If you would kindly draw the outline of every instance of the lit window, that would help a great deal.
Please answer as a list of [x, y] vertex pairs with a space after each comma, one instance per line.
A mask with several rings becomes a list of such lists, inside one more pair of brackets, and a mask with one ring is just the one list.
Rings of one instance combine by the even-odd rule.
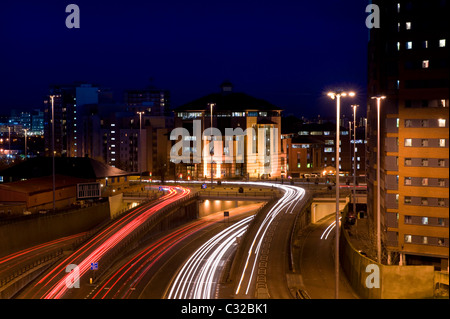
[[428, 167], [429, 162], [428, 159], [422, 159], [421, 162], [423, 167]]
[[421, 204], [424, 205], [428, 205], [428, 198], [421, 198]]
[[405, 177], [405, 185], [411, 185], [412, 178], [410, 177]]
[[412, 41], [408, 41], [406, 44], [406, 48], [408, 49], [412, 49]]
[[406, 215], [404, 218], [404, 223], [407, 224], [411, 224], [412, 222], [412, 216], [410, 216]]
[[424, 49], [428, 48], [428, 42], [426, 39], [423, 43], [423, 48], [426, 48]]
[[429, 68], [429, 60], [423, 60], [422, 63], [422, 68]]
[[406, 22], [406, 30], [410, 30], [411, 28], [411, 22]]
[[438, 166], [441, 167], [445, 167], [445, 159], [439, 159], [438, 162]]
[[400, 3], [397, 3], [397, 12], [400, 13]]
[[410, 158], [405, 158], [405, 166], [411, 166], [412, 164], [412, 159]]
[[404, 203], [407, 204], [411, 204], [411, 197], [409, 196], [405, 196], [404, 199]]
[[408, 119], [406, 120], [405, 121], [405, 127], [412, 127], [412, 120]]
[[412, 139], [410, 138], [409, 138], [405, 139], [405, 141], [404, 146], [407, 147], [411, 147], [412, 145]]
[[400, 50], [401, 45], [400, 42], [397, 42], [397, 51], [401, 51]]
[[439, 42], [439, 47], [444, 48], [442, 47], [446, 47], [446, 39], [440, 39]]
[[427, 225], [428, 223], [428, 217], [422, 217], [422, 223], [423, 225]]
[[422, 139], [421, 142], [422, 147], [428, 147], [429, 143], [428, 145], [428, 139]]
[[445, 179], [438, 179], [438, 185], [442, 187], [445, 187]]
[[445, 147], [446, 145], [446, 140], [444, 139], [439, 139], [439, 147]]
[[438, 119], [438, 123], [439, 127], [445, 127], [446, 125], [446, 120], [444, 119]]
[[428, 186], [428, 178], [422, 178], [422, 186]]
[[405, 242], [407, 243], [411, 243], [412, 241], [412, 235], [405, 235], [404, 239], [405, 237]]

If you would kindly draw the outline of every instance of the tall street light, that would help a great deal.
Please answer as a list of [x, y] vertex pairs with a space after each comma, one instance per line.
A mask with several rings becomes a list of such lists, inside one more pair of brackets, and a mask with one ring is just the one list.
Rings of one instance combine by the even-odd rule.
[[142, 141], [141, 137], [142, 129], [141, 125], [142, 119], [142, 114], [144, 114], [143, 110], [136, 113], [139, 114], [139, 124], [140, 122], [139, 129], [139, 138], [138, 157], [138, 169], [140, 173], [140, 184], [142, 181], [142, 171], [141, 156], [141, 151]]
[[53, 204], [53, 210], [54, 212], [56, 208], [55, 201], [55, 147], [54, 142], [55, 144], [54, 131], [55, 133], [54, 126], [54, 121], [55, 123], [54, 114], [54, 95], [51, 95], [50, 98], [51, 98], [52, 116], [52, 176]]
[[356, 110], [358, 106], [359, 105], [352, 105], [353, 111], [353, 155], [354, 153], [353, 160], [353, 212], [356, 217]]
[[381, 208], [380, 191], [381, 187], [380, 186], [381, 182], [380, 177], [380, 123], [380, 108], [381, 100], [387, 97], [379, 95], [371, 97], [371, 99], [377, 99], [377, 261], [381, 264], [381, 219], [380, 221], [381, 215]]
[[336, 98], [336, 142], [335, 146], [336, 150], [336, 215], [335, 226], [336, 230], [335, 235], [335, 280], [335, 298], [338, 299], [339, 297], [339, 221], [340, 217], [339, 200], [339, 195], [340, 185], [339, 181], [340, 171], [339, 165], [340, 131], [340, 98], [348, 96], [352, 97], [356, 96], [354, 92], [349, 92], [337, 91], [335, 92], [329, 92], [327, 95], [334, 100]]
[[[211, 136], [211, 142], [213, 146], [213, 109], [213, 108], [215, 105], [215, 103], [209, 103], [210, 107], [210, 114], [211, 118], [210, 122]], [[211, 148], [210, 146], [211, 164], [211, 188], [213, 184], [213, 160], [214, 150], [214, 146]]]
[[25, 154], [25, 160], [27, 157], [27, 133], [28, 129], [25, 128], [24, 130], [25, 134], [24, 132], [25, 142], [24, 140], [25, 144], [25, 150], [24, 148]]

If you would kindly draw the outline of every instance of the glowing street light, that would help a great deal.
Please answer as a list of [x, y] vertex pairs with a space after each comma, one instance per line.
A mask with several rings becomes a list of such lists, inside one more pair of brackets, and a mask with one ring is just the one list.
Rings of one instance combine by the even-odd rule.
[[54, 94], [49, 97], [51, 98], [52, 116], [52, 177], [53, 205], [53, 211], [57, 210], [56, 209], [55, 200], [55, 174], [55, 144], [54, 146], [55, 140], [54, 134], [55, 130], [54, 125], [55, 124], [54, 113]]
[[354, 153], [353, 160], [353, 212], [356, 216], [356, 169], [356, 110], [358, 106], [359, 105], [352, 105], [353, 111], [353, 155]]
[[[215, 103], [209, 103], [210, 107], [210, 112], [211, 118], [210, 122], [211, 136], [211, 142], [213, 146], [213, 132], [212, 128], [213, 124], [213, 108], [215, 105]], [[214, 153], [213, 148], [210, 147], [211, 163], [211, 188], [213, 184], [213, 157]]]
[[327, 94], [332, 100], [336, 99], [336, 142], [335, 146], [336, 150], [336, 220], [335, 249], [335, 298], [338, 299], [339, 295], [339, 221], [340, 217], [339, 200], [339, 195], [340, 185], [339, 181], [340, 173], [339, 163], [340, 133], [340, 99], [347, 96], [354, 97], [356, 94], [353, 92], [335, 91], [337, 92], [330, 92]]
[[137, 114], [139, 114], [139, 124], [140, 122], [139, 131], [139, 138], [138, 157], [138, 169], [140, 173], [140, 184], [142, 180], [142, 170], [141, 155], [140, 157], [142, 150], [141, 152], [142, 144], [142, 137], [141, 139], [142, 127], [141, 123], [142, 121], [142, 114], [144, 114], [144, 112], [142, 111], [138, 111]]
[[381, 183], [380, 174], [380, 110], [381, 100], [387, 97], [379, 95], [371, 97], [371, 99], [377, 99], [377, 261], [381, 264], [381, 223], [380, 219], [381, 215], [381, 209], [380, 186], [380, 181]]

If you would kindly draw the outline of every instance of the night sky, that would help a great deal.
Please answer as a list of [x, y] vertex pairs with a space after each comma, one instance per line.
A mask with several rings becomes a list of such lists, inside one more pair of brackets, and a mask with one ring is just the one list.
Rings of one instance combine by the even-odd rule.
[[[42, 99], [51, 84], [72, 83], [76, 81], [95, 83], [113, 89], [117, 100], [122, 100], [124, 90], [145, 88], [151, 83], [158, 88], [171, 90], [173, 108], [207, 94], [219, 91], [219, 86], [226, 78], [234, 84], [234, 89], [266, 100], [298, 116], [333, 116], [335, 111], [334, 102], [324, 95], [327, 90], [339, 87], [351, 88], [358, 92], [358, 99], [343, 101], [343, 111], [351, 115], [350, 102], [366, 106], [367, 60], [368, 30], [365, 25], [367, 1], [358, 0], [282, 1], [243, 0], [237, 1], [170, 1], [99, 1], [2, 1], [0, 13], [0, 61], [1, 65], [0, 92], [0, 113], [8, 115], [10, 109], [28, 110], [42, 107]], [[65, 23], [68, 14], [65, 9], [72, 2], [80, 7], [80, 29], [67, 29]]]

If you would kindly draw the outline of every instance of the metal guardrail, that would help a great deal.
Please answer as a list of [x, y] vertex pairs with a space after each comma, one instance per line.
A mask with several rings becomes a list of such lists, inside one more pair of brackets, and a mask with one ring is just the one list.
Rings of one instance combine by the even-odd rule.
[[0, 278], [0, 288], [6, 285], [18, 277], [43, 264], [62, 255], [63, 251], [63, 249], [59, 249], [50, 253], [36, 259], [32, 262], [22, 267], [15, 269], [11, 270], [11, 273], [7, 275]]
[[296, 298], [299, 299], [311, 299], [309, 295], [306, 291], [302, 289], [298, 289], [296, 292]]
[[248, 191], [240, 193], [241, 192], [234, 192], [214, 191], [202, 191], [197, 194], [200, 196], [208, 196], [229, 197], [265, 197], [272, 198], [277, 196], [277, 192], [273, 191], [254, 191], [250, 192]]

